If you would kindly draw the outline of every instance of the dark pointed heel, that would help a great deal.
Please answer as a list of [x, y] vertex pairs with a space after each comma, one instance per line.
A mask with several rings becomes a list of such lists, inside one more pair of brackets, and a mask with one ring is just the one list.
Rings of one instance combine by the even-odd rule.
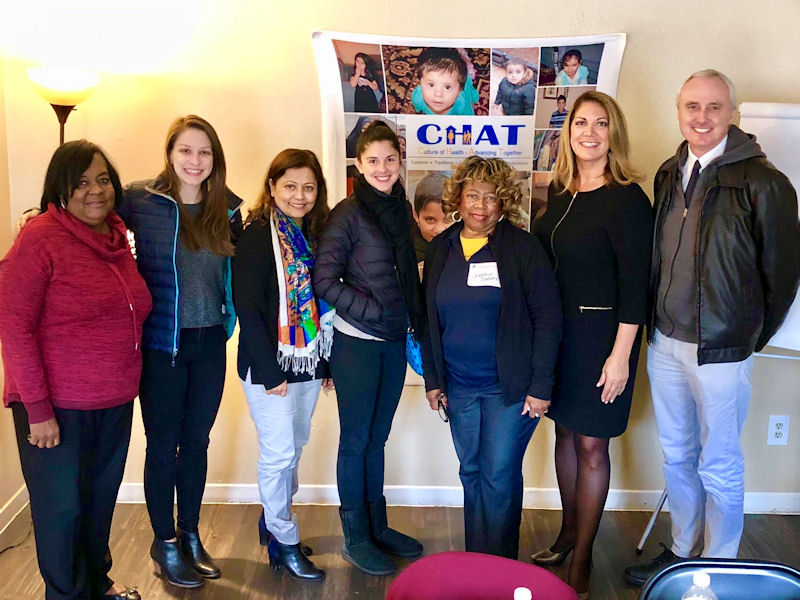
[[273, 571], [279, 570], [282, 565], [281, 564], [277, 546], [275, 542], [274, 537], [271, 537], [267, 545], [270, 566]]
[[[262, 509], [258, 524], [259, 540], [261, 546], [267, 546], [273, 537], [272, 533], [267, 529], [264, 510]], [[301, 550], [304, 555], [309, 556], [313, 555], [313, 549], [308, 545], [301, 542]]]
[[273, 571], [277, 571], [281, 567], [285, 567], [287, 571], [292, 577], [302, 580], [319, 580], [324, 579], [326, 575], [325, 571], [319, 568], [305, 556], [301, 549], [301, 544], [282, 544], [273, 537], [268, 544], [268, 550], [270, 565]]
[[271, 532], [267, 529], [265, 519], [265, 513], [262, 507], [262, 510], [258, 523], [259, 541], [261, 546], [267, 546], [272, 538]]

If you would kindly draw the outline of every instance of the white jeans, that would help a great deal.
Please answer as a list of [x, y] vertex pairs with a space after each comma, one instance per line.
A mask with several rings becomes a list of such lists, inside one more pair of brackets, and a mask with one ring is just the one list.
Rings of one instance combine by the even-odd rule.
[[753, 362], [753, 356], [740, 362], [697, 365], [697, 345], [672, 339], [656, 331], [654, 344], [648, 351], [647, 363], [657, 427], [664, 457], [663, 465], [669, 504], [673, 539], [672, 552], [681, 557], [694, 556], [701, 552], [703, 557], [736, 558], [743, 529], [744, 459], [740, 442], [740, 435], [746, 416], [751, 390], [750, 378]]
[[259, 450], [258, 467], [258, 483], [261, 502], [264, 508], [267, 528], [281, 544], [296, 544], [300, 541], [296, 516], [291, 511], [292, 497], [298, 490], [297, 468], [303, 449], [309, 438], [312, 417], [318, 398], [322, 380], [294, 383], [289, 383], [287, 396], [267, 395], [265, 385], [251, 383], [249, 370], [246, 379], [241, 381], [258, 435]]

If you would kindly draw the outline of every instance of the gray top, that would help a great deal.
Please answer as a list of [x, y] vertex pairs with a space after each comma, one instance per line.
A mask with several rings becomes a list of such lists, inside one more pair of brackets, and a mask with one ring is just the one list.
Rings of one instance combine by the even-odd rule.
[[682, 172], [678, 170], [678, 177], [674, 185], [674, 194], [664, 222], [660, 241], [661, 273], [658, 289], [656, 307], [656, 327], [665, 335], [684, 342], [698, 343], [697, 305], [696, 250], [696, 237], [699, 230], [699, 220], [707, 184], [707, 172], [704, 168], [700, 173], [689, 207], [684, 217], [685, 204], [682, 183]]
[[[224, 271], [227, 257], [217, 255], [205, 248], [193, 253], [188, 250], [179, 236], [176, 258], [179, 288], [178, 308], [180, 328], [212, 327], [223, 323], [223, 309], [225, 297]], [[192, 218], [196, 218], [202, 213], [203, 203], [183, 206]]]

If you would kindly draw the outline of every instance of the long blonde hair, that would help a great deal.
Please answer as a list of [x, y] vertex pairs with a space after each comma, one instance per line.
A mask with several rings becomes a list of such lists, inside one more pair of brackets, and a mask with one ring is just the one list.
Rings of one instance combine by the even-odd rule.
[[605, 93], [594, 91], [588, 91], [579, 96], [570, 110], [560, 136], [558, 153], [553, 172], [553, 185], [558, 193], [568, 190], [572, 192], [576, 191], [576, 180], [578, 173], [577, 164], [570, 140], [570, 130], [577, 111], [584, 103], [596, 103], [606, 112], [609, 124], [608, 129], [609, 147], [606, 166], [606, 184], [628, 185], [641, 180], [641, 176], [631, 163], [629, 158], [630, 146], [625, 118], [616, 101]]

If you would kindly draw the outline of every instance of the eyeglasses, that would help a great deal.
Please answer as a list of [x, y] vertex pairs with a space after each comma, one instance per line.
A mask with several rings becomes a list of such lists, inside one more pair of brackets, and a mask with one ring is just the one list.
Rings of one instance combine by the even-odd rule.
[[491, 195], [480, 196], [476, 194], [468, 194], [463, 198], [466, 205], [471, 207], [477, 205], [482, 201], [488, 207], [495, 207], [499, 205], [501, 201], [497, 196]]
[[437, 409], [440, 419], [445, 423], [449, 423], [449, 414], [447, 409], [445, 405], [443, 404], [442, 399], [444, 396], [444, 394], [440, 394], [438, 398], [438, 404]]

